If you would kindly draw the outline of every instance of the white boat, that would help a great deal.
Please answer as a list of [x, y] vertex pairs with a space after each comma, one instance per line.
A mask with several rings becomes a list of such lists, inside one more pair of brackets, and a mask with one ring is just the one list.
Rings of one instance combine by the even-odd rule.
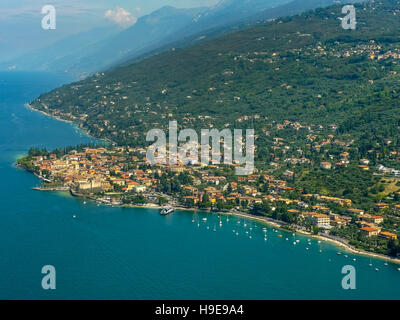
[[163, 208], [160, 213], [162, 215], [167, 215], [173, 212], [174, 212], [175, 209], [174, 208], [170, 206], [167, 206]]

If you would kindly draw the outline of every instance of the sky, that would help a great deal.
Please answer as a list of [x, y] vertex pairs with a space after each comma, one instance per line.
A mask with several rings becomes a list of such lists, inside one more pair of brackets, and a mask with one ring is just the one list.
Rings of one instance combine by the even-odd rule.
[[[182, 8], [202, 7], [215, 5], [219, 0], [0, 0], [0, 60], [6, 60], [19, 54], [43, 47], [70, 35], [100, 27], [115, 25], [124, 28], [128, 27], [134, 24], [140, 16], [148, 14], [166, 5]], [[42, 20], [45, 15], [41, 13], [42, 7], [46, 5], [53, 5], [56, 10], [56, 30], [42, 30]]]

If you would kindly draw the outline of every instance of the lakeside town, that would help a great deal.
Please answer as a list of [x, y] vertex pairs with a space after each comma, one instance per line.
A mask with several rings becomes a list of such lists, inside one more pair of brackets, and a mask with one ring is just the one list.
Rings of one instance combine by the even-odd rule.
[[[295, 151], [303, 157], [277, 157], [278, 149], [290, 154], [288, 145], [283, 138], [273, 137], [271, 141], [275, 156], [266, 168], [255, 168], [251, 174], [246, 176], [235, 176], [235, 168], [239, 165], [205, 164], [193, 160], [187, 166], [180, 163], [176, 165], [161, 164], [149, 165], [146, 159], [146, 149], [112, 145], [106, 146], [82, 146], [49, 152], [45, 150], [31, 149], [28, 155], [17, 162], [20, 166], [34, 173], [43, 180], [43, 185], [37, 190], [56, 190], [69, 191], [72, 195], [87, 198], [109, 205], [160, 207], [167, 205], [177, 208], [218, 212], [242, 213], [256, 217], [264, 217], [277, 222], [285, 229], [317, 235], [321, 235], [358, 249], [396, 257], [399, 253], [397, 224], [400, 218], [400, 171], [380, 164], [371, 165], [371, 160], [366, 158], [351, 159], [349, 151], [339, 152], [336, 160], [332, 155], [327, 157], [332, 161], [316, 161], [312, 156], [306, 157], [307, 152]], [[301, 178], [305, 169], [316, 166], [319, 172], [327, 173], [343, 172], [343, 170], [356, 170], [358, 174], [373, 175], [379, 182], [381, 195], [375, 198], [372, 205], [359, 206], [350, 198], [332, 196], [326, 193], [307, 192], [307, 187], [301, 187]], [[287, 121], [281, 124], [275, 124], [276, 133], [286, 129], [297, 130], [305, 129], [311, 132], [307, 135], [309, 142], [318, 141], [309, 146], [310, 150], [318, 153], [328, 145], [340, 146], [345, 150], [351, 150], [351, 144], [336, 139], [332, 133], [328, 134], [326, 139], [322, 139], [323, 133], [316, 134], [311, 127]], [[386, 180], [387, 186], [382, 189], [382, 182]], [[337, 126], [331, 125], [329, 131], [335, 130]], [[376, 151], [368, 153], [376, 157]], [[271, 132], [264, 132], [268, 137]]]

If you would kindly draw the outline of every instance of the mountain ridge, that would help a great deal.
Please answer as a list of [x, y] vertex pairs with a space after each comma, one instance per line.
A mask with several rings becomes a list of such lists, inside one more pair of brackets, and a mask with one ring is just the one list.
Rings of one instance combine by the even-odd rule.
[[[57, 72], [66, 72], [83, 78], [95, 72], [109, 68], [133, 59], [137, 60], [155, 53], [160, 52], [171, 46], [185, 46], [197, 41], [237, 30], [251, 24], [256, 23], [258, 19], [273, 18], [306, 10], [321, 5], [326, 5], [335, 1], [332, 0], [309, 0], [305, 1], [291, 0], [254, 0], [245, 2], [234, 0], [219, 3], [221, 4], [212, 8], [202, 8], [184, 9], [167, 6], [161, 8], [148, 15], [141, 17], [134, 26], [118, 32], [111, 32], [106, 30], [103, 37], [91, 39], [87, 43], [73, 39], [83, 38], [91, 33], [89, 32], [71, 37], [43, 49], [28, 53], [22, 57], [0, 64], [1, 69], [7, 69], [11, 67], [21, 70], [51, 70]], [[246, 6], [251, 8], [243, 10]], [[106, 36], [108, 32], [111, 36]]]
[[[171, 50], [128, 66], [119, 67], [104, 73], [99, 73], [83, 81], [56, 89], [32, 102], [34, 108], [78, 123], [96, 137], [106, 137], [120, 144], [144, 144], [144, 132], [158, 126], [164, 128], [170, 119], [180, 119], [180, 126], [193, 128], [256, 127], [261, 132], [265, 131], [262, 119], [279, 122], [286, 120], [293, 122], [303, 122], [309, 125], [336, 125], [339, 135], [354, 135], [354, 139], [359, 139], [371, 127], [374, 133], [370, 138], [371, 144], [397, 130], [400, 120], [396, 112], [400, 71], [397, 64], [400, 47], [397, 29], [400, 23], [394, 14], [399, 1], [383, 1], [383, 5], [369, 2], [358, 5], [358, 26], [356, 31], [343, 30], [340, 25], [341, 7], [335, 6], [277, 20], [201, 43], [184, 49]], [[262, 135], [262, 140], [269, 137]]]

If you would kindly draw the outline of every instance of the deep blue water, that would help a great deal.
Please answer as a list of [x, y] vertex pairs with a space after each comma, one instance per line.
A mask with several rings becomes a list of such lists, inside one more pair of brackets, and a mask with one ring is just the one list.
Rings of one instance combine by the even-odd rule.
[[[199, 213], [176, 212], [166, 217], [160, 216], [157, 210], [113, 208], [80, 201], [64, 193], [46, 193], [31, 190], [40, 182], [34, 176], [15, 167], [15, 159], [33, 146], [52, 148], [92, 141], [70, 124], [60, 122], [28, 109], [23, 105], [40, 94], [71, 80], [61, 76], [39, 73], [0, 73], [0, 299], [400, 299], [400, 273], [395, 264], [384, 265], [384, 261], [349, 254], [329, 243], [319, 243], [306, 237], [268, 229], [266, 242], [261, 224], [240, 219], [241, 225], [236, 224], [239, 219], [222, 217], [223, 225], [219, 226], [219, 216]], [[41, 288], [41, 270], [44, 265], [54, 265], [57, 273], [57, 290], [46, 291]], [[346, 290], [341, 288], [342, 266], [352, 264], [357, 270], [357, 290]], [[297, 245], [292, 245], [295, 239], [301, 240]], [[206, 215], [207, 222], [200, 221]]]

